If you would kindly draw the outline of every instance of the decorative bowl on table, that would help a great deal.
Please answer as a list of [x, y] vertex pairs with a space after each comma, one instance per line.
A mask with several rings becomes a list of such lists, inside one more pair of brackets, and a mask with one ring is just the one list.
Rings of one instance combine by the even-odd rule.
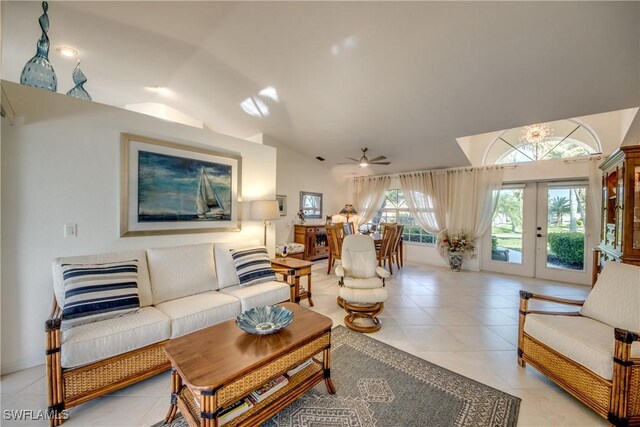
[[236, 317], [236, 323], [243, 331], [256, 335], [266, 335], [275, 333], [287, 327], [292, 321], [294, 316], [293, 312], [283, 307], [277, 306], [265, 306], [257, 307], [246, 311]]

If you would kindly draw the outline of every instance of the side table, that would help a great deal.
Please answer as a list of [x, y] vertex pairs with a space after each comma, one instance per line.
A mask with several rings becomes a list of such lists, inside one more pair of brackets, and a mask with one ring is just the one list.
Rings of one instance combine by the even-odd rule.
[[[311, 269], [313, 262], [292, 258], [276, 258], [271, 260], [271, 265], [275, 268], [286, 269], [294, 271], [294, 275], [292, 276], [289, 274], [281, 272], [278, 274], [283, 274], [285, 281], [289, 281], [289, 277], [292, 277], [294, 281], [291, 288], [291, 301], [295, 302], [299, 304], [301, 300], [308, 299], [310, 307], [314, 305], [312, 299], [312, 291]], [[300, 288], [300, 278], [307, 276], [307, 289], [301, 293]]]

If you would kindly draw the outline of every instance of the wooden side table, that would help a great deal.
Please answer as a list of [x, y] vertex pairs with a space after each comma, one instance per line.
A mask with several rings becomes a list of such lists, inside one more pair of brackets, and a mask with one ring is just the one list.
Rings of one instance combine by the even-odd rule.
[[[289, 277], [293, 278], [294, 282], [291, 286], [291, 301], [299, 304], [301, 300], [308, 299], [310, 307], [314, 305], [312, 299], [312, 291], [311, 268], [313, 264], [312, 262], [293, 258], [277, 258], [271, 260], [272, 267], [277, 268], [290, 270], [294, 271], [294, 275], [279, 272], [279, 274], [283, 274], [285, 281], [289, 282]], [[300, 278], [307, 276], [307, 289], [301, 293], [300, 288]]]

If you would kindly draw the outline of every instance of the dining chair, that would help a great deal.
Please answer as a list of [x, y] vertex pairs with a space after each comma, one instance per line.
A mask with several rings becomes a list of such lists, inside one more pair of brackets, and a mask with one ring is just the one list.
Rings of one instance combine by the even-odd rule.
[[333, 267], [335, 263], [336, 259], [340, 260], [342, 251], [342, 244], [345, 234], [345, 226], [341, 223], [339, 224], [326, 225], [326, 229], [327, 243], [329, 247], [329, 251], [328, 266], [327, 274], [330, 274]]
[[390, 225], [385, 225], [383, 232], [382, 242], [381, 240], [380, 246], [377, 250], [378, 265], [381, 267], [387, 263], [388, 260], [389, 266], [389, 272], [393, 275], [392, 266], [392, 251], [398, 227]]
[[[403, 261], [401, 255], [400, 248], [404, 227], [404, 225], [398, 225], [396, 228], [396, 232], [394, 238], [391, 251], [391, 260], [392, 260], [395, 259], [398, 269], [403, 266]], [[391, 261], [390, 262], [390, 269], [391, 267]]]

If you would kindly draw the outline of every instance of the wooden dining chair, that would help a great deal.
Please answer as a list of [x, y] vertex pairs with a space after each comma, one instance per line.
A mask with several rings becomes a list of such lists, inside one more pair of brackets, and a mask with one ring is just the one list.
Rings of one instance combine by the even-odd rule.
[[326, 228], [327, 243], [329, 247], [329, 251], [328, 266], [327, 274], [330, 274], [333, 267], [336, 259], [341, 259], [342, 248], [342, 244], [345, 234], [345, 228], [343, 224], [335, 224], [333, 225], [327, 225]]
[[396, 226], [385, 225], [383, 232], [383, 237], [380, 246], [377, 250], [378, 265], [381, 267], [388, 262], [389, 264], [389, 272], [393, 275], [392, 266], [392, 253], [393, 245], [397, 232], [398, 227]]
[[[404, 225], [398, 225], [396, 229], [395, 237], [393, 243], [391, 251], [391, 260], [395, 259], [398, 269], [403, 266], [403, 261], [401, 255], [400, 247], [404, 228]], [[390, 267], [391, 269], [391, 264]]]

